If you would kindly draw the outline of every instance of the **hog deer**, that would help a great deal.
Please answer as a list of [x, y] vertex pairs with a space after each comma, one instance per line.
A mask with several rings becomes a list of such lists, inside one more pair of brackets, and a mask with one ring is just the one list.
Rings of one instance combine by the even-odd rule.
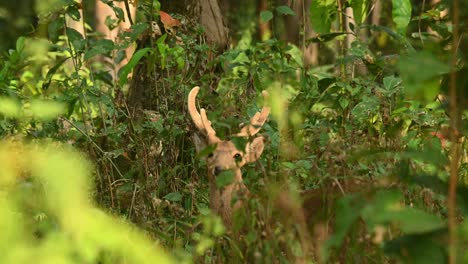
[[[199, 152], [209, 145], [214, 146], [213, 152], [207, 156], [208, 175], [210, 190], [210, 207], [214, 213], [220, 216], [227, 227], [231, 226], [233, 212], [242, 206], [242, 199], [237, 200], [232, 206], [233, 197], [245, 197], [249, 195], [249, 192], [243, 181], [241, 169], [245, 164], [256, 161], [262, 153], [264, 148], [264, 138], [260, 136], [247, 143], [244, 150], [238, 150], [232, 141], [228, 140], [222, 140], [216, 136], [216, 133], [207, 117], [206, 112], [203, 108], [197, 110], [195, 101], [200, 88], [197, 86], [192, 89], [188, 96], [188, 107], [189, 113], [197, 129], [203, 134], [202, 139], [195, 134], [193, 137], [197, 152]], [[269, 116], [270, 108], [265, 105], [262, 110], [254, 115], [251, 119], [250, 123], [242, 128], [240, 132], [234, 135], [236, 137], [242, 137], [249, 138], [257, 134]], [[220, 188], [216, 184], [216, 177], [226, 171], [231, 171], [234, 175], [233, 182]], [[265, 90], [261, 93], [265, 99], [268, 95]]]

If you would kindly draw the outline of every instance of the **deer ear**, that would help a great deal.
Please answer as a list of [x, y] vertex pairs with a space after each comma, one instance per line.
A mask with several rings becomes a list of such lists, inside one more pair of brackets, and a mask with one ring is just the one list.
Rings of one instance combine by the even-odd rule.
[[264, 138], [262, 137], [258, 137], [253, 140], [253, 141], [246, 144], [246, 149], [245, 154], [246, 152], [245, 159], [246, 163], [248, 163], [256, 161], [261, 155], [263, 151], [264, 147]]
[[197, 133], [193, 133], [192, 135], [192, 139], [195, 145], [196, 151], [198, 153], [207, 147], [207, 141]]

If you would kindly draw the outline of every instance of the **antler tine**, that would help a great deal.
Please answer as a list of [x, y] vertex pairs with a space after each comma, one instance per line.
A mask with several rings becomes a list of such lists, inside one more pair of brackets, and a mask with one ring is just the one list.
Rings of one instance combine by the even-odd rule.
[[259, 132], [261, 128], [266, 121], [269, 115], [270, 109], [271, 108], [265, 105], [268, 98], [268, 92], [266, 91], [262, 91], [262, 95], [264, 98], [264, 105], [261, 111], [262, 112], [257, 112], [251, 119], [250, 124], [243, 127], [241, 130], [236, 136], [243, 137], [247, 137], [252, 136]]
[[207, 117], [205, 109], [202, 108], [199, 113], [195, 103], [196, 97], [201, 87], [195, 86], [190, 92], [188, 98], [188, 107], [189, 113], [196, 127], [201, 131], [206, 134], [207, 138], [209, 142], [218, 142], [219, 138], [216, 137], [216, 131], [212, 128], [211, 123]]

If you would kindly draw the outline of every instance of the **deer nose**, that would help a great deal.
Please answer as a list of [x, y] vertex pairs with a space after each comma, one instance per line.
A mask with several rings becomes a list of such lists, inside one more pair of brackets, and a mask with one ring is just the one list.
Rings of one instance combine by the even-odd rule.
[[218, 176], [223, 170], [220, 166], [216, 166], [214, 169], [214, 172], [215, 176]]

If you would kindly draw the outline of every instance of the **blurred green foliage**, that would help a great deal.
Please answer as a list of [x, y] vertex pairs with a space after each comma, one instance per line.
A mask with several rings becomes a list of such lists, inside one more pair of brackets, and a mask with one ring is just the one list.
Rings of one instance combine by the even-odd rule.
[[[255, 36], [257, 18], [278, 25], [283, 17], [298, 16], [289, 6], [274, 4], [257, 14], [253, 1], [238, 15], [229, 15], [237, 44], [213, 59], [214, 52], [203, 40], [203, 34], [198, 25], [189, 24], [176, 33], [178, 38], [166, 34], [152, 39], [148, 33], [157, 5], [149, 1], [140, 1], [136, 22], [116, 41], [99, 38], [89, 26], [85, 35], [64, 23], [66, 14], [77, 21], [79, 6], [73, 2], [45, 1], [34, 6], [46, 13], [41, 16], [42, 31], [35, 37], [24, 33], [13, 42], [4, 41], [0, 62], [0, 226], [5, 233], [0, 248], [6, 263], [32, 262], [107, 263], [163, 263], [172, 261], [168, 252], [179, 262], [273, 262], [289, 263], [308, 259], [335, 262], [365, 262], [444, 263], [447, 255], [447, 209], [446, 205], [449, 153], [454, 144], [448, 140], [447, 80], [450, 68], [452, 27], [448, 18], [439, 16], [449, 1], [424, 6], [404, 0], [386, 1], [381, 25], [370, 25], [367, 18], [374, 1], [341, 1], [346, 6], [353, 6], [356, 20], [348, 33], [341, 32], [337, 1], [316, 0], [306, 12], [318, 36], [303, 42], [305, 46], [317, 42], [328, 63], [312, 66], [304, 64], [303, 46], [273, 38], [260, 42]], [[268, 139], [262, 159], [243, 170], [244, 181], [254, 195], [236, 215], [233, 230], [227, 230], [209, 208], [208, 182], [202, 153], [197, 157], [190, 141], [189, 118], [185, 112], [186, 94], [196, 84], [204, 88], [200, 95], [219, 137], [226, 138], [237, 131], [239, 122], [246, 122], [261, 106], [254, 100], [262, 90], [270, 91], [271, 119], [261, 130]], [[467, 260], [468, 225], [465, 220], [468, 210], [466, 148], [461, 159], [457, 197], [459, 207], [458, 250], [461, 263]], [[129, 109], [128, 92], [142, 80], [148, 96], [156, 100], [135, 119]], [[20, 17], [17, 27], [2, 31], [8, 41], [24, 24], [21, 20], [29, 14], [15, 14], [8, 6], [6, 13], [0, 7], [0, 24], [7, 15]], [[124, 50], [136, 42], [139, 47], [118, 73], [115, 66], [125, 59]], [[320, 206], [301, 207], [304, 192], [315, 194]], [[345, 52], [337, 45], [349, 34], [357, 38]], [[457, 70], [465, 72], [466, 54], [460, 48]], [[232, 180], [227, 172], [216, 181], [220, 189]], [[303, 227], [297, 217], [298, 212], [313, 216]], [[459, 102], [463, 102], [464, 75], [460, 74]], [[274, 26], [272, 36], [280, 36], [286, 29]], [[466, 124], [467, 112], [460, 103], [461, 117]], [[88, 13], [93, 3], [83, 2], [84, 10]], [[186, 14], [173, 14], [183, 21]], [[459, 134], [463, 141], [463, 127]]]

